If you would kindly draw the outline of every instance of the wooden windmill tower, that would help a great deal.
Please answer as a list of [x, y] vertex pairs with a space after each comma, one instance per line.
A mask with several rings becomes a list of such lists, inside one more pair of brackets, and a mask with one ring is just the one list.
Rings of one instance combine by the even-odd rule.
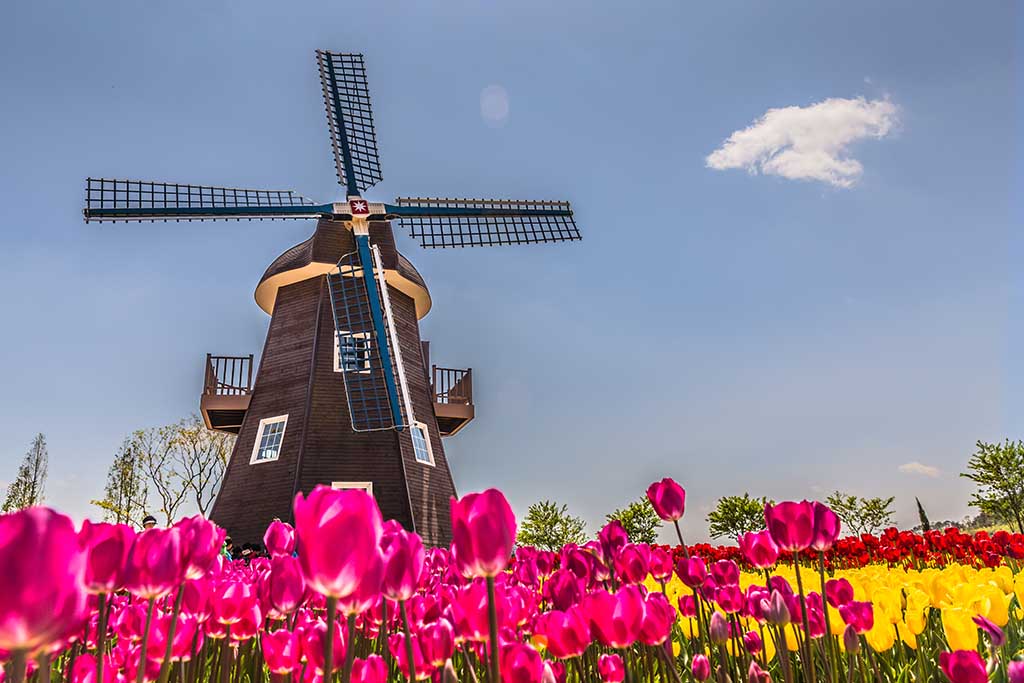
[[256, 303], [272, 317], [258, 371], [253, 379], [253, 357], [208, 357], [201, 410], [208, 427], [238, 435], [211, 517], [239, 541], [258, 540], [272, 518], [290, 519], [293, 496], [319, 484], [369, 489], [386, 517], [396, 519], [434, 545], [450, 542], [449, 501], [456, 491], [440, 437], [457, 433], [473, 416], [471, 371], [431, 367], [426, 343], [420, 340], [418, 322], [431, 308], [431, 298], [421, 275], [397, 249], [390, 222], [398, 220], [423, 247], [434, 248], [554, 242], [581, 238], [567, 202], [399, 198], [392, 204], [369, 202], [360, 194], [382, 179], [364, 64], [362, 55], [316, 52], [338, 178], [346, 193], [346, 201], [318, 205], [291, 191], [250, 190], [127, 180], [87, 179], [85, 221], [127, 221], [253, 219], [317, 219], [313, 237], [285, 252], [268, 267], [255, 290]]

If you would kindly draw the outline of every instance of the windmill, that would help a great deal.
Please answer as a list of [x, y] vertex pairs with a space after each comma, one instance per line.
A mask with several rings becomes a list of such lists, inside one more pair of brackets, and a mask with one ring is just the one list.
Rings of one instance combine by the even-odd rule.
[[568, 202], [402, 197], [389, 204], [366, 200], [361, 194], [382, 179], [363, 55], [316, 51], [337, 176], [346, 200], [318, 205], [293, 191], [246, 189], [98, 178], [86, 179], [85, 221], [149, 221], [275, 219], [317, 219], [314, 236], [277, 257], [261, 278], [254, 297], [271, 318], [258, 372], [253, 380], [253, 357], [208, 356], [201, 409], [208, 427], [238, 434], [211, 516], [237, 540], [257, 540], [272, 518], [290, 519], [293, 496], [318, 484], [365, 488], [373, 493], [385, 515], [420, 533], [428, 544], [447, 544], [450, 539], [448, 505], [455, 488], [439, 437], [456, 432], [473, 417], [470, 371], [430, 368], [427, 343], [420, 340], [418, 322], [431, 308], [430, 294], [419, 273], [396, 248], [390, 222], [398, 221], [425, 249], [573, 241], [581, 238]]

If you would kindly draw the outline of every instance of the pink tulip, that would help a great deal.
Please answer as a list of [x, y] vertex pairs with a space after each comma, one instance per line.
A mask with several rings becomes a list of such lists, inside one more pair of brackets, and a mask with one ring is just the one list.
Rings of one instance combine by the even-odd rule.
[[296, 610], [306, 598], [307, 593], [301, 567], [298, 559], [289, 555], [279, 555], [272, 558], [270, 571], [260, 577], [260, 598], [268, 609], [270, 617], [280, 619], [284, 618]]
[[547, 648], [556, 658], [563, 659], [581, 655], [591, 643], [591, 633], [589, 621], [580, 609], [574, 607], [565, 612], [554, 610], [540, 615], [534, 631], [544, 636], [547, 641]]
[[728, 623], [723, 616], [721, 612], [714, 611], [709, 621], [708, 632], [711, 641], [717, 644], [722, 644], [728, 641], [731, 633], [731, 629]]
[[704, 681], [708, 679], [711, 673], [710, 662], [707, 656], [703, 654], [698, 654], [693, 657], [691, 665], [691, 671], [694, 678], [698, 681]]
[[710, 568], [710, 574], [714, 580], [717, 587], [730, 586], [738, 586], [739, 582], [739, 568], [737, 564], [730, 560], [719, 560], [712, 564]]
[[556, 609], [564, 611], [574, 604], [578, 603], [583, 593], [580, 581], [575, 574], [565, 569], [559, 569], [553, 572], [543, 587], [543, 595]]
[[780, 549], [792, 552], [798, 552], [807, 549], [814, 539], [814, 510], [812, 504], [806, 501], [800, 502], [784, 502], [777, 505], [765, 504], [765, 517], [767, 529], [775, 543]]
[[382, 590], [385, 597], [394, 600], [407, 600], [415, 593], [424, 569], [424, 547], [418, 534], [407, 532], [396, 522], [391, 521], [385, 524], [381, 542], [384, 569], [383, 573]]
[[989, 638], [994, 648], [1002, 647], [1006, 642], [1007, 638], [1005, 632], [996, 624], [987, 618], [981, 615], [976, 615], [972, 620]]
[[760, 569], [770, 568], [776, 564], [779, 554], [779, 549], [768, 530], [757, 532], [749, 532], [739, 536], [739, 547], [744, 558], [749, 564]]
[[316, 486], [307, 498], [297, 493], [294, 503], [296, 530], [300, 551], [299, 557], [305, 580], [310, 589], [327, 596], [338, 598], [346, 597], [358, 590], [364, 575], [373, 569], [372, 564], [380, 562], [379, 547], [383, 523], [379, 508], [371, 495], [360, 489], [335, 490], [325, 486]]
[[181, 533], [179, 528], [173, 527], [168, 529], [154, 528], [139, 533], [136, 537], [128, 557], [128, 563], [126, 567], [126, 586], [131, 593], [145, 599], [158, 599], [168, 594], [184, 580], [185, 569], [182, 565]]
[[[301, 646], [301, 656], [307, 660], [310, 668], [322, 674], [324, 673], [325, 663], [325, 644], [327, 640], [327, 622], [319, 620], [305, 631]], [[332, 655], [332, 672], [338, 670], [344, 661], [346, 653], [347, 638], [343, 624], [335, 623]], [[306, 547], [300, 531], [300, 544], [302, 548]]]
[[211, 584], [209, 579], [187, 580], [183, 585], [183, 592], [182, 613], [193, 616], [200, 624], [205, 623], [212, 616], [212, 608], [210, 601]]
[[605, 526], [601, 528], [598, 534], [598, 541], [604, 561], [609, 564], [618, 553], [630, 540], [620, 520], [611, 520]]
[[450, 622], [442, 618], [430, 624], [426, 624], [419, 629], [418, 636], [423, 656], [425, 662], [435, 667], [442, 667], [447, 660], [453, 656], [455, 644], [454, 630]]
[[676, 565], [676, 573], [680, 580], [686, 585], [692, 588], [698, 588], [704, 584], [708, 576], [704, 561], [699, 557], [694, 556], [689, 558], [683, 558], [678, 561]]
[[0, 613], [0, 650], [25, 651], [31, 655], [63, 640], [66, 635], [84, 626], [87, 615], [87, 594], [84, 582], [87, 556], [80, 548], [77, 534], [70, 518], [43, 507], [31, 507], [20, 511], [0, 516]]
[[512, 643], [502, 646], [500, 654], [500, 666], [501, 680], [507, 683], [540, 683], [544, 670], [543, 661], [540, 655], [534, 648], [522, 643]]
[[365, 660], [360, 658], [354, 658], [351, 679], [352, 683], [386, 683], [388, 671], [386, 663], [380, 655], [370, 654]]
[[487, 586], [483, 580], [475, 580], [471, 583], [457, 590], [451, 605], [452, 619], [456, 634], [459, 639], [479, 642], [487, 639], [489, 630], [488, 617]]
[[810, 547], [819, 552], [830, 549], [839, 536], [841, 525], [839, 518], [829, 507], [819, 502], [813, 502], [812, 506], [814, 531]]
[[639, 642], [652, 646], [664, 644], [671, 634], [672, 627], [676, 620], [676, 611], [669, 602], [667, 597], [663, 593], [657, 592], [651, 592], [644, 599], [644, 615], [639, 634]]
[[674, 566], [671, 554], [662, 548], [655, 547], [650, 548], [649, 569], [651, 576], [658, 581], [667, 581], [671, 576], [674, 570]]
[[384, 566], [382, 557], [379, 549], [373, 549], [369, 558], [364, 558], [365, 571], [359, 580], [356, 590], [338, 599], [337, 606], [339, 611], [346, 616], [360, 614], [372, 608], [381, 598], [381, 584]]
[[295, 546], [295, 530], [291, 525], [275, 519], [268, 527], [263, 538], [263, 542], [267, 551], [272, 557], [281, 556], [290, 556], [294, 552]]
[[1024, 661], [1015, 660], [1008, 663], [1008, 673], [1009, 683], [1024, 683]]
[[836, 609], [850, 602], [854, 599], [854, 589], [848, 580], [844, 578], [828, 580], [825, 585], [826, 598], [828, 603]]
[[630, 646], [638, 639], [644, 615], [644, 597], [641, 589], [636, 586], [625, 586], [613, 595], [602, 590], [589, 594], [581, 604], [585, 605], [591, 624], [592, 632], [605, 647], [622, 648]]
[[653, 508], [660, 518], [665, 521], [676, 521], [683, 517], [685, 509], [685, 490], [671, 478], [665, 478], [658, 482], [652, 483], [647, 490], [647, 496]]
[[182, 565], [187, 579], [198, 579], [204, 577], [212, 564], [217, 558], [224, 543], [225, 531], [212, 522], [199, 515], [180, 519], [174, 526], [180, 530], [181, 539]]
[[616, 575], [625, 583], [638, 584], [643, 582], [647, 577], [649, 569], [650, 548], [646, 545], [640, 545], [629, 543], [620, 549], [614, 561]]
[[265, 631], [260, 636], [264, 661], [272, 674], [287, 674], [298, 668], [301, 644], [299, 635], [286, 629], [279, 629], [273, 632]]
[[755, 660], [751, 660], [747, 676], [747, 683], [771, 683], [772, 680], [770, 674], [761, 667]]
[[746, 605], [746, 597], [737, 585], [727, 585], [715, 590], [715, 600], [725, 613], [730, 614], [734, 614], [740, 612]]
[[213, 615], [217, 622], [226, 625], [231, 625], [239, 622], [251, 611], [257, 602], [256, 592], [251, 584], [240, 580], [225, 580], [213, 588], [212, 599]]
[[871, 602], [865, 602], [852, 601], [840, 607], [839, 612], [844, 622], [849, 625], [853, 626], [857, 633], [862, 634], [870, 631], [874, 624], [874, 619], [873, 606]]
[[[203, 638], [198, 633], [198, 623], [194, 617], [187, 615], [179, 615], [175, 625], [171, 654], [171, 661], [187, 661], [191, 659], [193, 641], [197, 638], [197, 648], [202, 646]], [[153, 659], [162, 660], [164, 656], [173, 615], [169, 613], [163, 613], [154, 617], [147, 647], [147, 656]]]
[[517, 527], [515, 517], [504, 495], [496, 489], [489, 489], [483, 492], [468, 494], [458, 500], [452, 499], [450, 511], [452, 528], [452, 552], [455, 566], [462, 575], [468, 577], [492, 577], [502, 572], [506, 567], [515, 542]]
[[80, 543], [87, 556], [85, 578], [85, 584], [90, 593], [109, 593], [122, 589], [124, 581], [124, 568], [134, 540], [135, 532], [131, 527], [121, 524], [94, 523], [86, 519], [79, 534]]
[[763, 642], [756, 631], [749, 631], [743, 634], [744, 647], [748, 653], [756, 656], [763, 650]]
[[953, 652], [941, 652], [939, 656], [940, 667], [951, 683], [987, 683], [989, 679], [986, 671], [985, 662], [976, 651], [961, 650]]
[[[388, 644], [389, 650], [396, 661], [401, 673], [408, 678], [410, 674], [408, 651], [403, 633], [396, 633], [389, 638]], [[414, 677], [418, 680], [429, 677], [431, 667], [424, 661], [421, 647], [417, 638], [414, 635], [411, 639]]]
[[617, 654], [606, 654], [600, 656], [598, 660], [598, 671], [602, 681], [605, 683], [622, 683], [625, 678], [625, 667], [622, 658]]

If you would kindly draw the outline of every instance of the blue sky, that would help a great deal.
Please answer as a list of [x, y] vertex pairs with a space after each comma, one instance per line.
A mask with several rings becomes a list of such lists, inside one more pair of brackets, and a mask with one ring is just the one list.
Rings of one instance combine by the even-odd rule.
[[[126, 432], [167, 423], [198, 409], [204, 353], [259, 354], [268, 320], [251, 299], [254, 286], [269, 261], [312, 231], [304, 222], [85, 225], [79, 218], [86, 175], [247, 187], [291, 188], [324, 202], [338, 197], [314, 63], [315, 48], [366, 53], [385, 180], [367, 195], [379, 201], [402, 195], [570, 199], [586, 239], [574, 244], [427, 253], [403, 237], [399, 245], [426, 277], [436, 304], [421, 326], [438, 364], [474, 368], [478, 419], [445, 446], [461, 492], [500, 486], [519, 511], [538, 498], [562, 500], [596, 527], [603, 514], [640, 495], [650, 481], [670, 474], [689, 489], [688, 535], [703, 538], [706, 512], [718, 496], [748, 491], [778, 499], [822, 496], [837, 488], [861, 495], [896, 495], [899, 522], [914, 523], [914, 496], [920, 496], [933, 519], [963, 517], [970, 486], [957, 477], [976, 440], [1022, 436], [1019, 218], [1019, 64], [1014, 43], [1021, 24], [1012, 3], [758, 3], [600, 2], [282, 3], [222, 2], [15, 3], [0, 24], [0, 254], [0, 291], [6, 292], [0, 347], [0, 480], [9, 481], [36, 431], [47, 434], [51, 454], [49, 502], [81, 518], [101, 492], [109, 460]], [[893, 105], [884, 135], [845, 140], [839, 155], [862, 165], [851, 186], [707, 166], [705, 158], [771, 110], [859, 98]], [[480, 96], [506, 92], [508, 116], [496, 121]]]

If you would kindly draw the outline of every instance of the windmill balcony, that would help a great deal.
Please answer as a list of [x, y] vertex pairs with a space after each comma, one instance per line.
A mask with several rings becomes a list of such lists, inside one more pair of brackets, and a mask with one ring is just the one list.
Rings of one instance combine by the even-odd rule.
[[238, 434], [250, 402], [252, 390], [253, 356], [214, 356], [207, 353], [203, 393], [200, 400], [200, 411], [208, 429]]
[[472, 369], [462, 369], [442, 368], [435, 365], [432, 368], [432, 390], [434, 397], [434, 408], [438, 426], [441, 436], [450, 436], [455, 434], [468, 424], [475, 416], [472, 392]]

